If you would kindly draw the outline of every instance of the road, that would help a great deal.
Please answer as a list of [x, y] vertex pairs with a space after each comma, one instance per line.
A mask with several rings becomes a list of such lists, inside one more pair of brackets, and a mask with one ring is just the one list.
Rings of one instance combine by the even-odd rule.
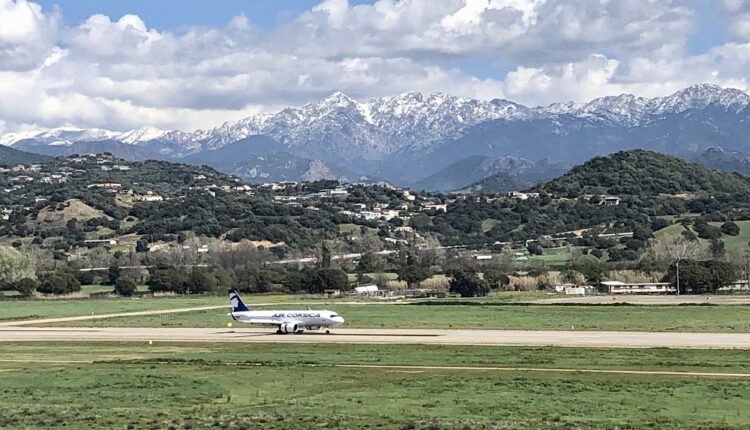
[[678, 333], [644, 332], [570, 331], [475, 330], [401, 329], [335, 329], [331, 335], [315, 332], [292, 335], [275, 335], [272, 329], [236, 328], [104, 328], [17, 327], [6, 326], [0, 328], [0, 342], [31, 341], [102, 341], [209, 342], [280, 343], [408, 344], [467, 345], [593, 347], [610, 348], [646, 348], [655, 347], [707, 349], [716, 348], [750, 349], [750, 333]]

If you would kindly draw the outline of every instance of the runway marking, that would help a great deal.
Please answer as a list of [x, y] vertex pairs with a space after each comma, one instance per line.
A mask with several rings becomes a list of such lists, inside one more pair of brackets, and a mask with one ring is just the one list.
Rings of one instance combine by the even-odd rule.
[[468, 366], [425, 366], [401, 365], [337, 364], [333, 367], [350, 368], [367, 368], [391, 370], [409, 371], [413, 372], [435, 370], [489, 371], [512, 372], [512, 371], [525, 372], [575, 373], [612, 374], [639, 375], [666, 376], [709, 377], [750, 378], [750, 373], [728, 373], [706, 372], [662, 371], [636, 370], [598, 369], [547, 368], [519, 367], [490, 367], [484, 366], [480, 367]]

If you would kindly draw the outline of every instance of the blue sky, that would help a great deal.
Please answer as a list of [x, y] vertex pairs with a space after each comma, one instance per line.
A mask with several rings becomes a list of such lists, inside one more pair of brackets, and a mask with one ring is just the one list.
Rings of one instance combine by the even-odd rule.
[[750, 0], [337, 0], [0, 0], [0, 100], [16, 100], [12, 105], [0, 103], [0, 133], [44, 127], [81, 126], [122, 130], [145, 126], [191, 129], [312, 102], [339, 90], [362, 101], [409, 91], [436, 92], [482, 99], [503, 98], [531, 106], [570, 101], [585, 102], [597, 97], [627, 93], [648, 97], [663, 96], [693, 84], [708, 82], [747, 91], [750, 86]]
[[[310, 9], [320, 2], [315, 0], [55, 0], [51, 1], [45, 0], [37, 2], [47, 8], [58, 6], [62, 9], [64, 21], [68, 25], [76, 25], [86, 20], [89, 16], [97, 13], [116, 18], [126, 14], [136, 14], [143, 18], [149, 25], [161, 30], [165, 30], [197, 25], [215, 27], [224, 25], [233, 17], [243, 14], [256, 25], [268, 28], [292, 19], [302, 12]], [[348, 3], [353, 5], [373, 3], [371, 1], [353, 0]]]

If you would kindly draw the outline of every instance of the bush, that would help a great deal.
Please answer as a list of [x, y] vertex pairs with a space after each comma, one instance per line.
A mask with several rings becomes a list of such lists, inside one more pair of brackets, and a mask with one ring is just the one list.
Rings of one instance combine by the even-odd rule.
[[76, 271], [76, 276], [81, 285], [90, 285], [94, 284], [95, 280], [95, 276], [94, 276], [93, 272], [89, 271], [81, 272], [83, 271], [78, 271], [77, 273]]
[[80, 290], [81, 285], [77, 278], [72, 273], [66, 272], [55, 272], [44, 277], [36, 290], [44, 294], [52, 294], [56, 295], [69, 294]]
[[131, 279], [127, 277], [121, 276], [115, 283], [114, 291], [118, 295], [125, 297], [130, 297], [134, 295], [136, 291], [136, 286], [135, 282]]
[[37, 282], [30, 278], [23, 278], [15, 283], [14, 289], [20, 293], [22, 297], [31, 297], [34, 291], [37, 287]]
[[725, 234], [731, 236], [737, 236], [740, 234], [740, 230], [739, 226], [735, 223], [730, 221], [727, 221], [721, 225], [721, 231]]
[[469, 297], [486, 296], [490, 289], [488, 282], [478, 277], [476, 273], [463, 271], [455, 271], [452, 275], [449, 287], [449, 291], [452, 293], [457, 293], [461, 295], [461, 297]]

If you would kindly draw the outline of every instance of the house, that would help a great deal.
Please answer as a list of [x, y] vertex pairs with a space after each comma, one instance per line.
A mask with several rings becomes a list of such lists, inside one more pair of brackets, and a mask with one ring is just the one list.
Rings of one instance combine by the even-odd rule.
[[84, 244], [91, 246], [112, 246], [117, 245], [117, 240], [113, 239], [94, 239], [90, 240], [84, 240]]
[[153, 194], [146, 194], [148, 195], [141, 196], [140, 200], [144, 202], [157, 202], [165, 200], [162, 196]]
[[601, 284], [601, 290], [606, 293], [611, 294], [647, 294], [658, 293], [656, 294], [672, 293], [676, 292], [676, 288], [667, 282], [647, 282], [627, 283], [619, 281], [603, 281]]
[[605, 196], [602, 201], [602, 204], [606, 206], [616, 206], [620, 204], [620, 198], [616, 196]]
[[425, 210], [433, 210], [438, 212], [442, 211], [443, 212], [447, 212], [447, 204], [427, 204], [423, 206], [424, 211]]
[[512, 191], [507, 194], [507, 197], [514, 199], [526, 200], [532, 198], [538, 198], [540, 194], [538, 193], [527, 193], [516, 191]]
[[373, 295], [377, 294], [379, 290], [376, 284], [369, 284], [367, 285], [358, 286], [354, 288], [354, 292], [355, 294], [364, 295]]
[[337, 297], [341, 296], [341, 290], [337, 289], [325, 289], [323, 293], [326, 297]]
[[580, 286], [568, 283], [565, 284], [555, 285], [554, 288], [557, 293], [567, 295], [588, 295], [593, 294], [594, 290], [593, 286]]
[[325, 191], [321, 192], [321, 197], [342, 198], [347, 197], [349, 192], [345, 189], [341, 187], [336, 187], [338, 188], [327, 190], [323, 190]]
[[96, 184], [91, 184], [87, 185], [87, 188], [91, 189], [92, 188], [101, 188], [115, 190], [119, 189], [123, 186], [122, 185], [118, 183], [94, 183]]
[[490, 260], [493, 258], [491, 254], [484, 255], [478, 254], [476, 254], [472, 256], [474, 259], [482, 261], [483, 260]]

